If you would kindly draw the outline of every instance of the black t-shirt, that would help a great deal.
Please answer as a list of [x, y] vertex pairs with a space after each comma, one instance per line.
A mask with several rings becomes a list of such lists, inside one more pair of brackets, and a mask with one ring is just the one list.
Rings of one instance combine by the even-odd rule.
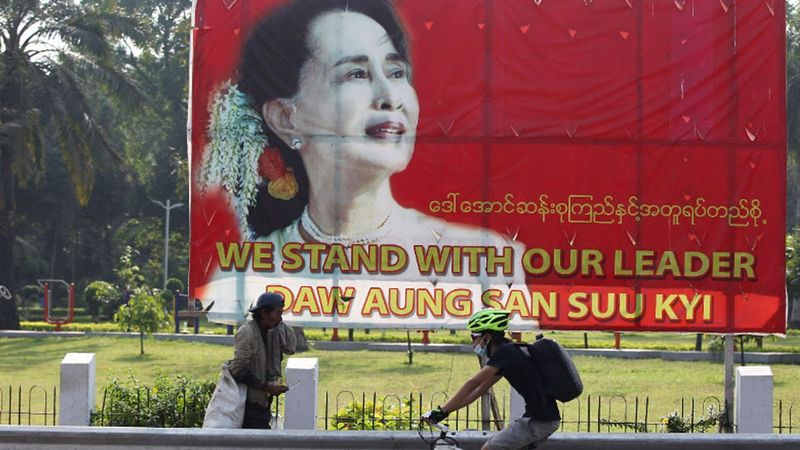
[[555, 399], [544, 394], [540, 388], [542, 381], [530, 358], [511, 342], [506, 342], [494, 348], [486, 364], [498, 369], [498, 374], [506, 378], [509, 383], [525, 400], [526, 408], [524, 416], [543, 421], [550, 421], [561, 420]]

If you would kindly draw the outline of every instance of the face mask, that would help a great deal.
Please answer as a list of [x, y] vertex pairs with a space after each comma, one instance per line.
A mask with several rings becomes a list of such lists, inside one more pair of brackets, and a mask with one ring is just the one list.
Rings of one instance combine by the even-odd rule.
[[473, 348], [473, 352], [480, 357], [486, 357], [487, 355], [487, 350], [486, 346], [481, 346], [481, 343], [479, 343]]

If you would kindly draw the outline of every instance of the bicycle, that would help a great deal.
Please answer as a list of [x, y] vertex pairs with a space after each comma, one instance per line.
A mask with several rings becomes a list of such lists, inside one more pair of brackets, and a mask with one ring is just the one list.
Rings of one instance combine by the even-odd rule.
[[440, 423], [429, 424], [430, 427], [435, 428], [439, 430], [439, 436], [434, 438], [432, 429], [431, 432], [431, 436], [428, 440], [423, 434], [423, 424], [426, 422], [420, 421], [418, 429], [418, 433], [423, 442], [429, 445], [431, 450], [461, 450], [457, 441], [454, 437], [448, 436], [449, 428], [447, 425]]

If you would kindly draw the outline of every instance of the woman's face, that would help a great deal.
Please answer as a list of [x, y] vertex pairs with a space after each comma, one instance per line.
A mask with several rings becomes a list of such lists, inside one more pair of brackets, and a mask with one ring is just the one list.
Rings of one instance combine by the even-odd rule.
[[400, 56], [386, 32], [377, 22], [363, 14], [351, 12], [333, 12], [321, 16], [312, 23], [308, 36], [311, 57], [302, 70], [293, 118], [295, 129], [303, 140], [301, 154], [306, 164], [330, 169], [337, 163], [345, 170], [375, 170], [392, 173], [404, 170], [412, 156], [419, 111], [418, 99], [410, 80], [410, 67]]

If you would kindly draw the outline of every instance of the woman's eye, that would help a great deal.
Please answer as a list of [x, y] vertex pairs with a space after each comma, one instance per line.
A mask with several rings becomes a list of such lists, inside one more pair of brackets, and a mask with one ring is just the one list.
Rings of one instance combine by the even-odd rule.
[[349, 72], [348, 71], [347, 77], [351, 79], [364, 79], [368, 78], [368, 74], [365, 70], [361, 69], [357, 69]]
[[397, 69], [390, 72], [389, 77], [392, 78], [398, 79], [402, 79], [406, 78], [406, 71], [403, 69]]

